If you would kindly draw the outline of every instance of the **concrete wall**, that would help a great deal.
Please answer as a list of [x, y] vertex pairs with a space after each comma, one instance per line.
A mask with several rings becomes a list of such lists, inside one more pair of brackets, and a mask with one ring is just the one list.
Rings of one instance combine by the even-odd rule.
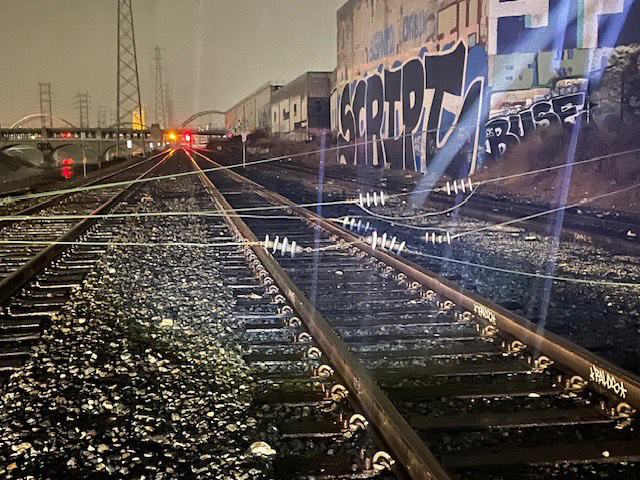
[[294, 138], [294, 133], [301, 137], [318, 130], [330, 128], [330, 121], [329, 100], [331, 89], [331, 78], [332, 72], [307, 72], [273, 93], [271, 107], [271, 129], [273, 134]]
[[331, 95], [331, 123], [338, 137], [340, 161], [437, 173], [444, 171], [457, 175], [469, 175], [484, 158], [496, 158], [537, 128], [555, 128], [564, 123], [574, 123], [598, 117], [586, 114], [589, 94], [596, 95], [610, 70], [624, 63], [627, 77], [637, 74], [637, 48], [628, 45], [640, 42], [640, 2], [627, 0], [349, 0], [337, 12], [337, 64], [334, 90]]
[[342, 84], [388, 61], [402, 61], [414, 56], [424, 45], [431, 51], [438, 51], [453, 43], [460, 38], [466, 38], [471, 47], [487, 37], [486, 24], [481, 22], [488, 0], [350, 0], [337, 12], [337, 85]]
[[235, 105], [226, 112], [225, 117], [226, 127], [227, 131], [237, 135], [242, 133], [242, 124], [244, 119], [247, 132], [252, 132], [256, 130], [264, 130], [269, 131], [271, 127], [270, 114], [272, 96], [285, 82], [269, 82]]

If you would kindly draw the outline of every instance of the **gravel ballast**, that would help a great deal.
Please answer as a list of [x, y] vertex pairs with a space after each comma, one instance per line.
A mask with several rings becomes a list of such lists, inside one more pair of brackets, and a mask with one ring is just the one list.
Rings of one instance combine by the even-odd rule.
[[[236, 323], [230, 313], [233, 299], [220, 278], [214, 248], [112, 246], [52, 322], [26, 366], [12, 377], [0, 396], [0, 478], [227, 478], [248, 479], [267, 478], [270, 467], [267, 459], [252, 455], [247, 449], [259, 436], [250, 413], [251, 382], [236, 343]], [[166, 242], [171, 241], [212, 242], [204, 220], [191, 217], [163, 217], [123, 221], [123, 234], [116, 242]], [[186, 210], [198, 208], [196, 202], [179, 196], [193, 188], [193, 179], [159, 183], [148, 196], [138, 196], [138, 211]]]

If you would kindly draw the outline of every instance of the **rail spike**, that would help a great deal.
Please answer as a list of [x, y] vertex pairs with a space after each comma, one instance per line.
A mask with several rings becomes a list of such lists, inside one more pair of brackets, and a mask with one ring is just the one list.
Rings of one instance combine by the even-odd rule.
[[321, 358], [322, 356], [322, 351], [316, 347], [315, 346], [311, 346], [305, 353], [305, 357], [309, 359], [313, 359], [316, 360]]
[[355, 432], [359, 430], [365, 430], [369, 424], [369, 423], [363, 415], [356, 413], [351, 416], [351, 417], [347, 423], [348, 428], [351, 432]]
[[339, 402], [343, 400], [347, 397], [349, 393], [348, 389], [344, 386], [340, 384], [335, 384], [331, 389], [329, 393], [329, 398], [335, 402]]
[[587, 387], [587, 383], [581, 376], [575, 375], [565, 381], [565, 389], [569, 391], [576, 392], [581, 392]]
[[313, 340], [312, 336], [307, 332], [301, 332], [293, 338], [296, 343], [311, 343]]
[[323, 378], [327, 378], [332, 376], [334, 375], [334, 371], [332, 367], [326, 364], [323, 364], [319, 366], [314, 371], [314, 376]]
[[378, 451], [373, 457], [372, 461], [372, 465], [375, 470], [379, 472], [386, 470], [391, 470], [391, 469], [395, 463], [395, 461], [387, 452], [383, 451]]

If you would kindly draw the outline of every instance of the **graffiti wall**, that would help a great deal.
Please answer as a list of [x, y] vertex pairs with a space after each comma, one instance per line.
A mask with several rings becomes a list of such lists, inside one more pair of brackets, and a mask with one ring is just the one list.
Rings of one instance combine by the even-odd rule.
[[459, 147], [465, 146], [463, 158], [456, 158], [456, 165], [462, 164], [466, 170], [474, 170], [480, 136], [478, 126], [483, 108], [483, 95], [486, 76], [486, 56], [481, 49], [470, 50], [465, 43], [459, 42], [454, 48], [435, 54], [428, 54], [425, 50], [419, 57], [388, 68], [382, 68], [370, 75], [345, 87], [342, 91], [339, 103], [339, 160], [343, 163], [360, 163], [374, 166], [406, 169], [426, 172], [427, 166], [437, 153], [449, 144], [455, 144]]
[[499, 157], [535, 130], [611, 118], [612, 110], [621, 110], [626, 122], [640, 111], [637, 44], [640, 40], [640, 3], [632, 0], [349, 0], [338, 13], [338, 64], [333, 105], [332, 127], [338, 135], [340, 161], [382, 167], [401, 168], [425, 172], [432, 170], [472, 173], [481, 163]]

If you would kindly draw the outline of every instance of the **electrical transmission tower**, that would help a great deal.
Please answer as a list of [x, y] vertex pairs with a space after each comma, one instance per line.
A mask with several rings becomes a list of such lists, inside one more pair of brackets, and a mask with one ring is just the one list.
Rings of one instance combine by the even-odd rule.
[[116, 154], [119, 154], [120, 142], [120, 131], [123, 125], [131, 125], [134, 129], [138, 125], [133, 125], [135, 117], [140, 118], [139, 123], [142, 124], [143, 112], [140, 91], [133, 19], [132, 10], [132, 0], [118, 0], [118, 6], [117, 69], [117, 98], [116, 107], [117, 141]]
[[98, 128], [106, 128], [107, 126], [107, 122], [106, 107], [104, 106], [98, 106], [97, 109], [97, 124]]
[[154, 51], [153, 65], [152, 68], [155, 73], [155, 100], [154, 123], [166, 128], [167, 124], [166, 111], [163, 77], [163, 71], [166, 67], [166, 60], [163, 55], [163, 50], [157, 44]]
[[90, 100], [90, 96], [88, 92], [80, 92], [74, 97], [76, 100], [76, 110], [79, 110], [79, 124], [80, 128], [89, 128], [89, 114]]
[[40, 112], [42, 124], [43, 128], [52, 128], [52, 106], [51, 83], [39, 83], [39, 96]]
[[169, 127], [175, 127], [174, 116], [174, 106], [172, 94], [169, 88], [168, 84], [165, 84], [163, 88], [165, 97], [165, 102], [167, 125]]

